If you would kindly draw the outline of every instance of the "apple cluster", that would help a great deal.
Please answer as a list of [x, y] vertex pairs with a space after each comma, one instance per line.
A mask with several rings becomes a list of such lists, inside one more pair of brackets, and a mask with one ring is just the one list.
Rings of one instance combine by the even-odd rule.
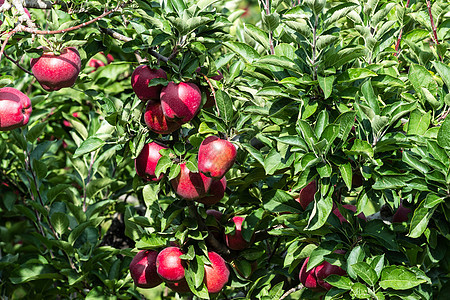
[[134, 70], [131, 77], [131, 85], [137, 97], [141, 100], [147, 103], [145, 110], [144, 117], [145, 122], [149, 129], [156, 133], [163, 134], [169, 134], [180, 128], [182, 124], [189, 122], [196, 116], [201, 106], [201, 92], [199, 88], [195, 83], [185, 82], [176, 83], [172, 81], [165, 86], [161, 84], [151, 85], [150, 80], [157, 79], [167, 80], [167, 73], [162, 69], [153, 69], [146, 65], [141, 65]]
[[[152, 250], [142, 250], [136, 254], [129, 266], [131, 276], [136, 286], [143, 288], [153, 288], [165, 282], [168, 287], [179, 293], [185, 293], [190, 291], [188, 284], [185, 278], [185, 268], [189, 262], [180, 258], [183, 254], [180, 248], [172, 246], [163, 249], [159, 252]], [[208, 252], [209, 264], [204, 264], [204, 282], [209, 293], [214, 294], [220, 292], [228, 281], [230, 273], [225, 261], [220, 255], [215, 252]]]

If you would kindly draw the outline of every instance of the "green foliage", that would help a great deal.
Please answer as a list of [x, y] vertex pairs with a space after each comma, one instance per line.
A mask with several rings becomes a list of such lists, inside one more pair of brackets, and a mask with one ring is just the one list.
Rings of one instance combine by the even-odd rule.
[[[408, 8], [403, 1], [273, 1], [247, 2], [203, 0], [133, 1], [61, 1], [50, 10], [30, 9], [31, 17], [38, 29], [59, 30], [86, 22], [121, 4], [122, 8], [91, 24], [72, 31], [38, 37], [20, 31], [9, 40], [3, 52], [29, 71], [29, 59], [40, 56], [39, 45], [57, 50], [71, 44], [79, 49], [83, 68], [74, 87], [48, 93], [32, 77], [3, 56], [0, 67], [0, 86], [11, 86], [28, 93], [34, 108], [28, 126], [0, 133], [0, 298], [107, 298], [176, 297], [173, 291], [159, 287], [149, 291], [136, 288], [127, 268], [138, 249], [162, 249], [172, 243], [182, 247], [187, 264], [186, 277], [190, 290], [199, 299], [314, 299], [444, 299], [448, 292], [450, 265], [450, 172], [450, 100], [449, 3], [440, 0], [431, 2], [435, 28], [431, 26], [426, 1], [411, 1]], [[135, 96], [129, 82], [133, 69], [143, 62], [164, 69], [170, 82], [191, 81], [201, 88], [203, 105], [214, 87], [215, 106], [203, 108], [193, 120], [169, 136], [150, 132], [143, 119], [144, 103]], [[209, 206], [177, 197], [169, 181], [180, 173], [179, 162], [186, 161], [189, 169], [196, 172], [198, 148], [203, 139], [212, 134], [231, 140], [238, 150], [236, 162], [226, 176], [228, 184], [224, 199], [212, 207], [223, 213], [220, 222], [205, 213]], [[299, 269], [307, 256], [309, 270], [325, 262], [341, 267], [348, 275], [330, 275], [325, 281], [332, 285], [332, 290], [313, 291], [299, 286]], [[160, 182], [146, 181], [136, 175], [134, 161], [146, 143], [153, 141], [168, 145], [156, 167], [156, 176], [165, 176]], [[204, 282], [208, 251], [216, 251], [226, 259], [231, 275], [226, 287], [217, 295], [209, 295]], [[241, 235], [252, 245], [243, 251], [230, 251], [222, 241], [222, 232], [233, 233], [236, 229], [230, 219], [237, 215], [245, 217]], [[318, 191], [305, 211], [296, 200], [301, 190], [315, 179]], [[11, 31], [19, 20], [16, 8], [2, 12], [0, 31]], [[406, 222], [393, 222], [393, 215], [401, 205], [412, 209]], [[96, 69], [88, 64], [92, 58], [103, 60], [104, 65]], [[213, 231], [220, 231], [219, 245], [210, 242]], [[348, 222], [341, 222], [332, 210], [338, 209]], [[355, 214], [341, 206], [346, 204], [356, 205]], [[156, 79], [148, 85], [167, 84], [166, 80]], [[111, 53], [115, 60], [107, 64], [106, 55]], [[120, 34], [120, 38], [107, 34], [108, 29]], [[223, 80], [213, 80], [220, 70]], [[367, 222], [356, 216], [364, 212]]]

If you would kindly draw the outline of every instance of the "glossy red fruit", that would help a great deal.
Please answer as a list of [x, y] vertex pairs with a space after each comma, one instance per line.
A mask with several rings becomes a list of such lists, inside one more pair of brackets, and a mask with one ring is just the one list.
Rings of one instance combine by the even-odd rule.
[[51, 91], [55, 91], [67, 87], [73, 86], [77, 79], [81, 66], [81, 58], [76, 48], [68, 47], [62, 50], [60, 55], [56, 55], [52, 52], [44, 51], [43, 55], [39, 58], [31, 58], [31, 71], [44, 90]]
[[404, 207], [401, 203], [397, 210], [393, 216], [392, 222], [396, 223], [407, 222], [408, 220], [408, 214], [411, 213], [412, 210], [410, 208]]
[[204, 281], [207, 287], [209, 293], [216, 293], [220, 292], [228, 281], [230, 273], [225, 261], [220, 255], [214, 252], [208, 252], [208, 256], [211, 263], [211, 265], [206, 265], [206, 263], [204, 267], [205, 273]]
[[315, 272], [315, 268], [310, 269], [312, 270], [307, 271], [307, 264], [309, 260], [309, 256], [308, 258], [306, 258], [303, 264], [299, 273], [299, 279], [302, 284], [307, 288], [314, 289], [318, 288], [317, 280], [316, 277]]
[[201, 198], [200, 198], [195, 201], [202, 203], [206, 205], [213, 205], [221, 201], [224, 196], [227, 184], [226, 179], [224, 176], [221, 180], [213, 180], [210, 187], [208, 194], [208, 196]]
[[241, 250], [245, 249], [249, 247], [250, 243], [245, 240], [243, 238], [241, 230], [242, 224], [245, 219], [244, 217], [236, 216], [232, 218], [232, 220], [235, 225], [235, 231], [234, 233], [230, 233], [225, 235], [225, 240], [228, 247], [229, 248], [233, 250]]
[[91, 72], [93, 72], [98, 69], [98, 68], [107, 65], [104, 62], [98, 59], [91, 59], [88, 64], [89, 66], [94, 68], [95, 69]]
[[162, 110], [161, 103], [153, 100], [149, 100], [146, 106], [146, 109], [144, 114], [144, 118], [145, 122], [149, 129], [156, 133], [163, 134], [169, 134], [180, 128], [180, 124], [169, 120], [164, 115]]
[[206, 196], [212, 183], [212, 179], [200, 173], [191, 172], [187, 167], [185, 163], [180, 164], [180, 171], [179, 175], [175, 178], [171, 180], [171, 184], [174, 190], [177, 195], [184, 199], [191, 200], [201, 198]]
[[335, 274], [333, 275], [338, 275], [342, 276], [346, 275], [346, 271], [339, 267], [331, 264], [326, 261], [323, 262], [323, 263], [313, 269], [315, 269], [315, 276], [317, 280], [317, 284], [329, 291], [332, 287], [329, 283], [325, 282], [325, 279], [329, 276]]
[[169, 84], [161, 90], [160, 98], [163, 111], [166, 117], [170, 119], [175, 120], [180, 123], [186, 123], [193, 119], [199, 110], [201, 103], [201, 92], [197, 85], [190, 83], [180, 82], [178, 85], [173, 82], [169, 82]]
[[133, 72], [131, 76], [131, 83], [133, 90], [138, 98], [144, 101], [151, 100], [159, 100], [161, 91], [163, 87], [162, 85], [148, 86], [151, 80], [155, 78], [160, 78], [167, 79], [167, 73], [162, 69], [152, 69], [147, 65], [141, 65], [136, 68]]
[[32, 110], [31, 102], [28, 96], [16, 89], [11, 87], [5, 87], [0, 89], [0, 131], [6, 131], [15, 129], [24, 126], [28, 123]]
[[156, 259], [156, 267], [158, 275], [164, 280], [174, 282], [184, 279], [185, 273], [184, 267], [182, 261], [179, 256], [184, 255], [178, 247], [167, 247], [161, 251], [158, 255]]
[[235, 161], [237, 151], [234, 145], [230, 142], [226, 140], [219, 138], [215, 136], [209, 136], [202, 142], [199, 148], [198, 157], [198, 167], [199, 171], [203, 173], [207, 176], [211, 177], [215, 179], [221, 179], [226, 173], [233, 165]]
[[317, 185], [315, 180], [313, 180], [306, 186], [300, 191], [299, 196], [295, 201], [299, 202], [303, 209], [306, 210], [307, 206], [312, 202], [314, 201], [314, 196], [317, 190]]
[[154, 181], [158, 181], [163, 177], [163, 173], [156, 179], [155, 172], [156, 166], [159, 160], [163, 156], [160, 154], [160, 150], [168, 148], [166, 147], [154, 142], [150, 142], [152, 143], [145, 144], [142, 150], [138, 156], [135, 160], [135, 165], [136, 173], [140, 176], [148, 180]]
[[166, 282], [167, 287], [178, 293], [186, 293], [190, 292], [190, 290], [187, 281], [184, 279], [180, 280], [182, 281], [176, 282]]
[[[333, 209], [333, 213], [338, 217], [341, 223], [347, 222], [348, 224], [348, 220], [344, 218], [337, 207]], [[355, 213], [357, 210], [357, 209], [355, 205], [347, 204], [343, 204], [342, 207]], [[357, 217], [365, 221], [366, 221], [366, 217], [365, 217], [364, 213], [360, 213]]]
[[155, 251], [143, 250], [136, 254], [129, 266], [131, 276], [134, 282], [137, 287], [146, 288], [152, 288], [157, 286], [164, 281], [158, 276], [156, 269], [156, 258], [159, 252]]

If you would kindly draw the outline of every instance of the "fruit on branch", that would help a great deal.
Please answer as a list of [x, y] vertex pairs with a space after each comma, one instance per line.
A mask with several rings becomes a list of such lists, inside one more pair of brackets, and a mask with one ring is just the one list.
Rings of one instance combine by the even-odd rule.
[[313, 180], [307, 185], [303, 188], [301, 190], [297, 199], [296, 200], [302, 207], [305, 210], [310, 203], [314, 201], [314, 196], [317, 190], [317, 185], [315, 180]]
[[221, 179], [226, 173], [233, 165], [235, 161], [237, 151], [234, 145], [230, 142], [226, 140], [219, 138], [215, 136], [209, 136], [202, 142], [199, 148], [198, 157], [198, 167], [199, 171], [203, 173], [207, 176], [216, 179]]
[[92, 72], [96, 71], [99, 67], [102, 67], [106, 65], [102, 60], [92, 58], [92, 59], [89, 60], [88, 65], [89, 67], [93, 67], [95, 69], [90, 72]]
[[31, 58], [31, 71], [44, 90], [51, 91], [55, 91], [67, 87], [73, 86], [77, 79], [81, 66], [81, 60], [77, 49], [68, 46], [61, 51], [60, 55], [56, 55], [52, 52], [46, 49], [40, 58]]
[[136, 173], [140, 176], [148, 180], [154, 181], [158, 181], [163, 177], [163, 173], [156, 179], [155, 172], [156, 166], [159, 160], [162, 156], [159, 151], [163, 149], [167, 149], [167, 147], [161, 145], [155, 142], [150, 142], [152, 143], [145, 144], [142, 150], [138, 156], [135, 160], [135, 165]]
[[163, 87], [162, 85], [148, 86], [151, 80], [155, 78], [160, 78], [167, 79], [167, 73], [162, 69], [153, 69], [146, 65], [141, 65], [136, 68], [133, 72], [131, 76], [131, 85], [135, 93], [138, 98], [144, 101], [151, 100], [159, 100], [161, 91]]
[[408, 214], [411, 213], [412, 210], [411, 209], [404, 206], [402, 205], [404, 204], [400, 204], [400, 205], [394, 215], [393, 214], [392, 222], [396, 223], [407, 222], [408, 220]]
[[318, 285], [316, 276], [315, 271], [315, 267], [308, 271], [306, 271], [307, 269], [307, 264], [309, 260], [309, 256], [308, 258], [306, 258], [300, 270], [299, 275], [299, 279], [302, 284], [307, 288], [312, 289], [317, 289]]
[[[338, 275], [342, 276], [346, 275], [346, 271], [339, 267], [331, 264], [326, 261], [317, 266], [312, 268], [311, 270], [307, 271], [307, 264], [309, 260], [309, 257], [305, 259], [299, 274], [299, 279], [302, 284], [306, 287], [314, 290], [323, 289], [329, 290], [333, 287], [329, 283], [325, 282], [326, 278], [331, 275]], [[336, 253], [344, 254], [346, 252], [341, 250], [337, 250]]]
[[160, 98], [163, 111], [166, 117], [172, 120], [175, 120], [181, 124], [186, 123], [193, 119], [199, 110], [201, 103], [201, 94], [200, 90], [196, 84], [192, 83], [181, 82], [177, 84], [173, 82], [169, 82], [169, 84], [161, 90]]
[[181, 281], [177, 282], [166, 282], [166, 286], [173, 290], [174, 291], [180, 293], [185, 293], [190, 292], [190, 290], [187, 282], [186, 279], [182, 279]]
[[201, 173], [191, 172], [187, 167], [185, 162], [180, 165], [180, 172], [177, 177], [171, 180], [171, 184], [174, 190], [177, 195], [184, 199], [191, 200], [201, 198], [206, 196], [210, 188], [212, 181], [212, 179], [206, 176]]
[[29, 97], [20, 91], [14, 88], [10, 87], [5, 87], [0, 89], [0, 131], [6, 131], [15, 129], [24, 126], [28, 123], [32, 110], [32, 106]]
[[221, 201], [224, 196], [227, 184], [227, 182], [225, 176], [222, 179], [218, 180], [212, 180], [210, 188], [207, 196], [198, 199], [195, 201], [202, 203], [206, 205], [213, 205]]
[[[333, 210], [333, 212], [339, 219], [341, 223], [347, 222], [348, 224], [348, 220], [343, 217], [338, 208], [339, 207], [335, 207]], [[357, 210], [357, 209], [355, 205], [347, 204], [343, 204], [342, 207], [353, 212], [354, 214]], [[365, 213], [359, 213], [357, 217], [365, 221], [367, 220], [364, 214]]]
[[230, 273], [225, 261], [220, 255], [215, 252], [208, 252], [208, 256], [211, 263], [210, 265], [204, 264], [205, 274], [204, 281], [207, 287], [209, 293], [216, 293], [220, 292], [228, 281]]
[[164, 281], [158, 276], [156, 269], [156, 258], [159, 252], [150, 250], [142, 250], [137, 253], [131, 262], [129, 267], [131, 276], [134, 282], [137, 287], [146, 288], [152, 288], [157, 286]]
[[169, 134], [180, 128], [180, 124], [167, 119], [164, 114], [162, 110], [161, 103], [158, 101], [149, 100], [146, 106], [146, 111], [145, 109], [144, 118], [145, 122], [149, 129], [156, 133], [163, 134]]
[[158, 275], [164, 280], [167, 281], [176, 282], [184, 279], [185, 273], [183, 263], [180, 257], [183, 253], [181, 252], [180, 248], [176, 247], [167, 247], [158, 254], [156, 258], [156, 267]]
[[234, 233], [230, 233], [225, 235], [225, 240], [228, 247], [229, 248], [233, 250], [241, 250], [245, 249], [249, 247], [250, 243], [243, 239], [242, 232], [241, 233], [242, 224], [245, 218], [240, 216], [236, 216], [232, 218], [232, 222], [235, 224], [235, 229]]

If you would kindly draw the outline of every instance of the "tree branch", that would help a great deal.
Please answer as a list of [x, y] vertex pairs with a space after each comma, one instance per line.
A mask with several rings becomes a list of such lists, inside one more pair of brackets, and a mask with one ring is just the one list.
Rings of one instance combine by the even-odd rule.
[[[395, 48], [396, 54], [395, 52], [394, 56], [398, 56], [399, 54], [399, 49], [402, 37], [403, 28], [401, 28], [399, 34], [399, 35]], [[410, 0], [407, 0], [407, 2], [405, 8], [408, 8], [410, 3]]]
[[293, 288], [292, 288], [285, 292], [279, 300], [282, 300], [286, 298], [291, 294], [304, 288], [305, 287], [301, 284], [299, 284], [299, 285]]
[[21, 66], [17, 60], [15, 60], [9, 56], [5, 53], [4, 52], [5, 57], [12, 62], [18, 67], [22, 70], [30, 75], [34, 76], [32, 72], [28, 70]]

